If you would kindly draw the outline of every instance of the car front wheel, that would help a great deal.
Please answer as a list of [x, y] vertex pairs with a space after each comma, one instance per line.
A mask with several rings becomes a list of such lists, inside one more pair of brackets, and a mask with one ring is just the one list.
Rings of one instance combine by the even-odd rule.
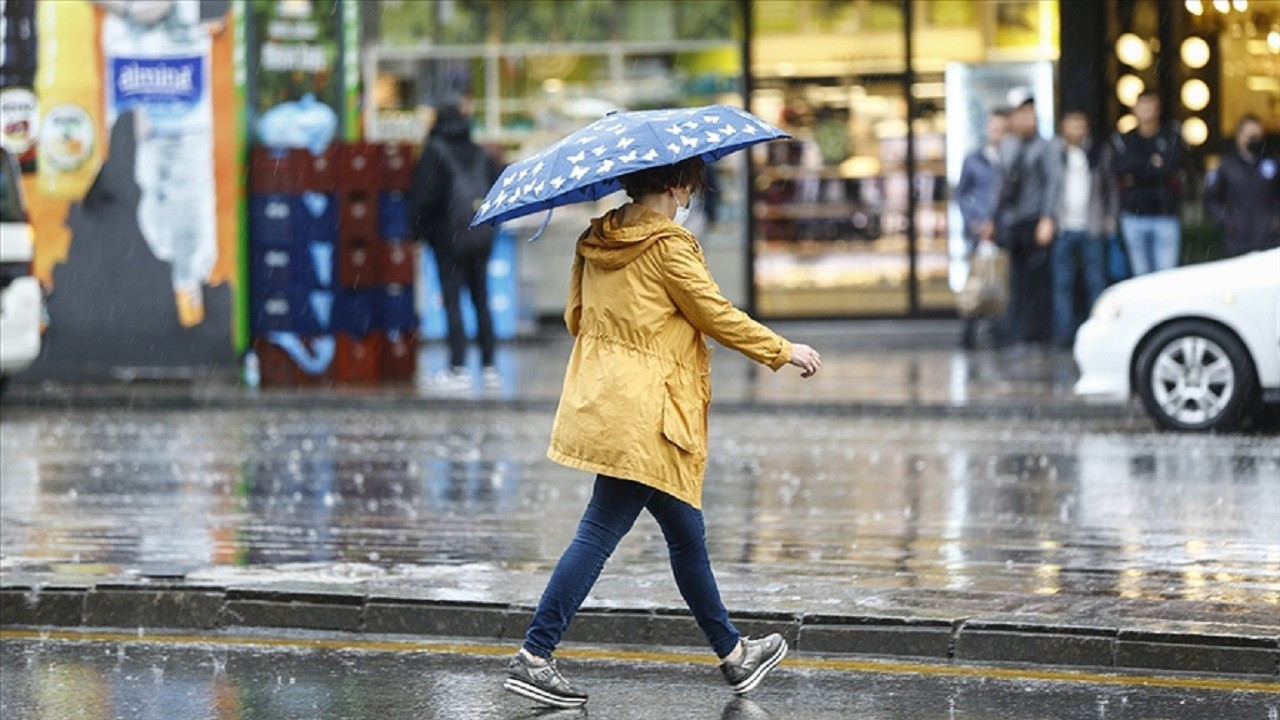
[[1139, 395], [1148, 413], [1163, 427], [1180, 431], [1233, 430], [1252, 414], [1258, 399], [1256, 376], [1249, 352], [1233, 334], [1212, 323], [1191, 320], [1174, 323], [1161, 329], [1144, 345], [1137, 362], [1137, 378]]

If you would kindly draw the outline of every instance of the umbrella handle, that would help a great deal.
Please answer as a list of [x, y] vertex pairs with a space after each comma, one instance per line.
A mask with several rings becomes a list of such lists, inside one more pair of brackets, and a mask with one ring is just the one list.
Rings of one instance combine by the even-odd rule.
[[531, 243], [539, 238], [544, 233], [548, 226], [553, 213], [553, 208], [547, 210], [546, 214], [542, 223], [535, 233], [525, 242]]

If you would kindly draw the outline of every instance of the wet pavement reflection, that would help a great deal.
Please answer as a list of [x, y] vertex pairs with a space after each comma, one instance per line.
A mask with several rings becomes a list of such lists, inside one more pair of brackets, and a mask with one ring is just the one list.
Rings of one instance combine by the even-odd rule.
[[381, 652], [123, 643], [76, 643], [9, 640], [0, 648], [0, 707], [6, 720], [175, 720], [249, 720], [432, 719], [603, 718], [626, 720], [689, 718], [731, 720], [950, 720], [961, 717], [988, 720], [1140, 720], [1274, 720], [1280, 703], [1277, 694], [971, 677], [940, 677], [798, 669], [785, 663], [749, 699], [733, 699], [713, 666], [567, 661], [564, 670], [592, 695], [587, 708], [567, 711], [540, 710], [500, 689], [503, 658]]
[[[1280, 627], [1280, 447], [1269, 437], [1183, 436], [1108, 429], [1090, 422], [915, 421], [833, 417], [721, 415], [713, 414], [705, 505], [712, 556], [730, 608], [806, 612], [1043, 614], [1106, 623], [1125, 616]], [[590, 489], [590, 477], [544, 460], [551, 417], [544, 411], [369, 412], [365, 411], [45, 412], [6, 411], [0, 435], [0, 579], [79, 583], [105, 577], [171, 576], [220, 583], [290, 582], [347, 585], [439, 598], [531, 603], [575, 526]], [[657, 524], [644, 518], [622, 546], [588, 604], [679, 605]]]

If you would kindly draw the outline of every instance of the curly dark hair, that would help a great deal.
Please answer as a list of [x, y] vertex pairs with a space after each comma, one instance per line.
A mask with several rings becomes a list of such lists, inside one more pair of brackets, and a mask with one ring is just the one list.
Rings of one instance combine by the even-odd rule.
[[681, 187], [690, 187], [696, 194], [706, 187], [706, 166], [701, 157], [693, 157], [674, 164], [655, 167], [628, 174], [620, 177], [619, 181], [626, 192], [633, 200], [642, 196], [662, 193], [672, 188]]

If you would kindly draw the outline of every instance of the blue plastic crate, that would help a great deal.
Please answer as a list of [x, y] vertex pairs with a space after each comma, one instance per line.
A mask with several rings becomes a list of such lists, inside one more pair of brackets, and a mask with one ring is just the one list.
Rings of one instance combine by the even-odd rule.
[[380, 194], [378, 215], [379, 231], [380, 236], [384, 238], [407, 238], [410, 234], [408, 215], [408, 208], [405, 193], [398, 191], [385, 191]]
[[257, 293], [251, 304], [251, 326], [254, 333], [277, 332], [308, 334], [317, 334], [329, 332], [332, 326], [335, 301], [333, 292], [325, 290], [312, 290], [294, 287]]
[[360, 337], [372, 332], [376, 313], [377, 299], [380, 289], [362, 290], [338, 289], [334, 294], [332, 321], [333, 331]]
[[267, 195], [251, 195], [249, 199], [249, 224], [250, 246], [254, 248], [291, 248], [297, 246], [300, 236], [299, 231], [302, 209], [299, 197], [293, 195], [269, 194]]
[[298, 215], [297, 232], [304, 243], [319, 243], [336, 244], [338, 237], [338, 200], [336, 194], [308, 192], [298, 197]]
[[418, 327], [418, 316], [416, 311], [414, 287], [408, 285], [391, 285], [378, 291], [376, 314], [376, 327], [380, 330], [390, 332], [406, 332], [414, 330]]

